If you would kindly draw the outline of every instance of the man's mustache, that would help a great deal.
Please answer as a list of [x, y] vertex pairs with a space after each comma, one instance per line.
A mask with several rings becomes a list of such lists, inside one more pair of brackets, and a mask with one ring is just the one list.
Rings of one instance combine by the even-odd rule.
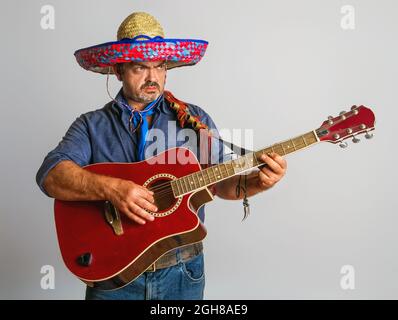
[[147, 87], [151, 87], [153, 86], [158, 88], [159, 90], [160, 88], [160, 87], [158, 83], [156, 82], [149, 81], [147, 82], [143, 85], [142, 85], [140, 89], [145, 89]]

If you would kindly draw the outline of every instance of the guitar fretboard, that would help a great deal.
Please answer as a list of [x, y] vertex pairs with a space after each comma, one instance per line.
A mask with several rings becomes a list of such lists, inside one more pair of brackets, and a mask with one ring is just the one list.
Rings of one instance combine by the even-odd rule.
[[236, 159], [227, 161], [196, 172], [177, 179], [171, 183], [174, 194], [177, 197], [190, 193], [228, 178], [239, 174], [264, 164], [260, 159], [261, 155], [273, 152], [283, 156], [296, 151], [300, 150], [318, 142], [319, 140], [315, 131], [312, 131], [291, 139], [278, 143], [266, 148], [253, 152], [247, 154]]

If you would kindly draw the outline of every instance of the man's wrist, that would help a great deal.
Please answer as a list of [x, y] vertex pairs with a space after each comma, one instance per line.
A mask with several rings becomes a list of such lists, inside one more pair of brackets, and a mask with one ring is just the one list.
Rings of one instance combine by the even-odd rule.
[[251, 174], [250, 174], [248, 178], [248, 195], [251, 196], [252, 196], [265, 191], [269, 189], [271, 187], [264, 186], [259, 178], [259, 172], [255, 172]]
[[98, 195], [101, 199], [102, 200], [108, 200], [112, 201], [112, 199], [116, 189], [117, 180], [119, 180], [119, 179], [111, 177], [103, 176], [98, 176], [97, 185], [97, 189]]

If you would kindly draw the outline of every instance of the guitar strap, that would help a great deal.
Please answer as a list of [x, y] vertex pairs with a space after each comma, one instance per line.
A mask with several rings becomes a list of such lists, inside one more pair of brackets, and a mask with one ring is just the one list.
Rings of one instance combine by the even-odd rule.
[[[187, 124], [192, 127], [195, 131], [199, 132], [203, 132], [204, 129], [206, 133], [208, 141], [207, 142], [208, 150], [207, 159], [208, 157], [207, 165], [204, 167], [209, 167], [211, 162], [210, 160], [211, 156], [211, 137], [215, 138], [222, 142], [227, 147], [242, 155], [244, 155], [253, 151], [240, 147], [230, 142], [223, 140], [221, 137], [212, 135], [207, 125], [200, 121], [200, 116], [194, 116], [190, 113], [188, 105], [184, 102], [178, 99], [169, 91], [164, 90], [164, 95], [165, 99], [169, 102], [170, 107], [175, 111], [181, 128], [185, 128]], [[239, 181], [236, 190], [236, 196], [240, 197], [241, 189], [244, 193], [243, 204], [244, 212], [244, 216], [242, 221], [248, 217], [250, 213], [250, 209], [247, 197], [247, 175], [244, 175], [244, 186], [242, 186], [241, 181], [241, 176], [239, 177]]]
[[239, 154], [244, 155], [253, 151], [236, 145], [231, 142], [225, 141], [221, 137], [212, 135], [209, 130], [207, 125], [200, 121], [200, 116], [194, 116], [190, 113], [188, 105], [184, 102], [178, 99], [169, 91], [164, 91], [164, 96], [169, 103], [171, 108], [176, 112], [179, 123], [182, 128], [183, 128], [188, 124], [196, 131], [203, 129], [207, 131], [207, 135], [209, 139], [208, 144], [210, 153], [211, 149], [211, 137], [212, 137], [220, 141], [226, 146], [232, 150]]

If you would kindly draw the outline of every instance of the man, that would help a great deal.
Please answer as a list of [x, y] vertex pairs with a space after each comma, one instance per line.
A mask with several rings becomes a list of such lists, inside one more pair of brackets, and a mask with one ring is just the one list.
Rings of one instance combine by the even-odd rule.
[[[208, 42], [197, 40], [165, 39], [162, 28], [155, 18], [145, 13], [133, 13], [124, 20], [118, 31], [118, 41], [80, 50], [75, 53], [79, 64], [85, 69], [102, 73], [114, 73], [122, 83], [122, 88], [116, 98], [101, 109], [81, 115], [71, 126], [57, 147], [47, 155], [37, 175], [37, 181], [40, 187], [48, 196], [67, 201], [96, 200], [109, 200], [121, 212], [136, 223], [140, 224], [151, 223], [156, 218], [147, 211], [156, 212], [153, 193], [145, 187], [130, 181], [92, 173], [82, 167], [89, 164], [103, 162], [132, 162], [144, 160], [150, 156], [146, 152], [154, 142], [150, 143], [150, 133], [156, 129], [162, 131], [166, 137], [165, 150], [182, 143], [167, 138], [171, 135], [169, 123], [179, 121], [175, 128], [178, 134], [184, 125], [182, 118], [194, 120], [194, 126], [216, 130], [215, 125], [208, 114], [197, 106], [182, 103], [185, 109], [173, 110], [170, 100], [176, 99], [169, 93], [164, 91], [167, 70], [177, 66], [192, 65], [197, 63], [204, 54]], [[156, 262], [154, 272], [149, 270], [127, 285], [117, 290], [107, 291], [87, 287], [86, 299], [203, 299], [204, 279], [202, 243], [182, 247], [167, 253]], [[284, 176], [286, 169], [286, 161], [276, 154], [264, 155], [262, 159], [268, 166], [246, 177], [246, 196], [251, 196], [270, 188]], [[244, 194], [237, 195], [236, 187], [240, 182], [240, 177], [236, 176], [216, 184], [211, 191], [220, 198], [234, 200], [242, 198]], [[220, 162], [223, 155], [223, 148], [211, 148], [211, 156]], [[203, 206], [198, 214], [203, 222], [204, 218]], [[199, 150], [192, 144], [192, 150]]]

